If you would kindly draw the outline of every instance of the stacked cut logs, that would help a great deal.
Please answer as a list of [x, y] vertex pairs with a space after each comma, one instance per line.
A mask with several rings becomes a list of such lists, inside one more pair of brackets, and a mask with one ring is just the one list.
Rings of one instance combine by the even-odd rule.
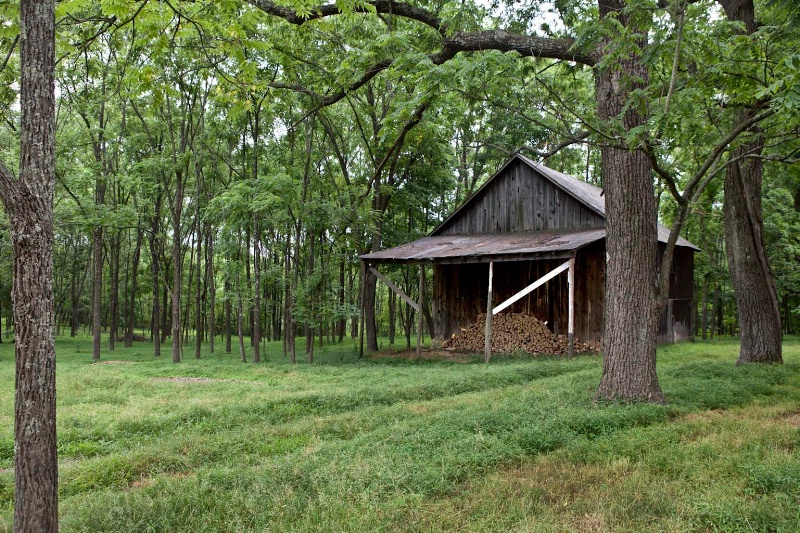
[[[498, 353], [511, 353], [519, 351], [524, 351], [533, 354], [545, 354], [560, 355], [568, 353], [569, 345], [568, 336], [564, 334], [554, 334], [548, 328], [546, 323], [530, 315], [518, 313], [501, 313], [492, 318], [492, 328], [491, 351]], [[484, 348], [485, 338], [485, 314], [480, 314], [475, 322], [443, 342], [442, 347], [451, 350], [482, 352]], [[580, 343], [576, 337], [574, 343], [574, 353], [588, 353], [593, 350], [585, 343]]]

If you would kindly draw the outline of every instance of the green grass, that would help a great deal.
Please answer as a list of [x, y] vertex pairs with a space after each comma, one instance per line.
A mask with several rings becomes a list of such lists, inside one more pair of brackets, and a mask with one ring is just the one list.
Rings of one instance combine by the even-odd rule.
[[[208, 354], [173, 365], [169, 353], [156, 360], [146, 345], [103, 353], [102, 358], [124, 363], [92, 365], [90, 340], [61, 338], [57, 341], [61, 524], [66, 531], [800, 531], [800, 339], [785, 341], [785, 366], [734, 366], [738, 346], [731, 340], [665, 347], [659, 353], [659, 375], [669, 405], [592, 405], [592, 397], [600, 376], [600, 358], [587, 356], [574, 359], [499, 357], [488, 367], [476, 357], [457, 360], [359, 359], [352, 343], [317, 349], [315, 365], [287, 363], [278, 344], [268, 344], [264, 364], [241, 364], [233, 354]], [[0, 531], [10, 530], [13, 492], [13, 346], [0, 344]]]

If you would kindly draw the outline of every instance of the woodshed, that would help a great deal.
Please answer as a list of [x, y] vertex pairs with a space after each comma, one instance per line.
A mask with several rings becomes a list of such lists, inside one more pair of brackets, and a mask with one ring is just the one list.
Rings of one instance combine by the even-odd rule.
[[[605, 292], [605, 199], [600, 188], [537, 163], [517, 154], [427, 237], [398, 247], [361, 256], [367, 268], [389, 263], [431, 265], [433, 270], [433, 297], [431, 308], [436, 338], [448, 338], [486, 312], [491, 273], [491, 307], [492, 311], [526, 313], [546, 322], [554, 333], [568, 334], [571, 314], [575, 337], [599, 351], [603, 343]], [[680, 237], [676, 243], [668, 305], [660, 322], [659, 343], [682, 341], [694, 336], [694, 253], [699, 248]], [[668, 228], [658, 225], [658, 248], [663, 252], [669, 233]], [[575, 279], [570, 292], [570, 278]]]

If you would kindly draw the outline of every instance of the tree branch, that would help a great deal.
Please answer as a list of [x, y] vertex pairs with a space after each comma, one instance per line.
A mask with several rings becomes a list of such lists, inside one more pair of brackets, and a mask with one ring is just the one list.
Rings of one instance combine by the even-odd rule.
[[[524, 56], [572, 61], [592, 67], [599, 59], [599, 53], [592, 51], [574, 50], [575, 40], [567, 38], [562, 39], [544, 38], [513, 33], [506, 30], [489, 30], [473, 32], [456, 32], [448, 37], [447, 26], [438, 16], [427, 10], [407, 4], [390, 0], [376, 0], [368, 3], [379, 13], [387, 13], [420, 22], [434, 29], [443, 36], [442, 51], [430, 56], [434, 64], [441, 64], [453, 58], [459, 52], [472, 52], [488, 50], [496, 50], [504, 52], [514, 51]], [[252, 5], [265, 13], [282, 18], [291, 24], [302, 25], [308, 21], [343, 14], [335, 4], [322, 5], [312, 9], [308, 16], [299, 16], [295, 10], [275, 4], [268, 0], [246, 0]], [[356, 12], [365, 12], [368, 10], [356, 8]]]
[[[368, 3], [380, 14], [392, 14], [420, 22], [434, 29], [443, 35], [448, 29], [439, 17], [427, 10], [401, 2], [395, 2], [391, 0], [375, 0]], [[321, 5], [313, 8], [307, 16], [301, 16], [293, 9], [277, 5], [269, 0], [246, 0], [253, 6], [268, 14], [282, 18], [288, 22], [297, 25], [302, 25], [309, 21], [342, 14], [338, 7], [334, 4]], [[355, 12], [367, 12], [366, 8], [355, 8]]]

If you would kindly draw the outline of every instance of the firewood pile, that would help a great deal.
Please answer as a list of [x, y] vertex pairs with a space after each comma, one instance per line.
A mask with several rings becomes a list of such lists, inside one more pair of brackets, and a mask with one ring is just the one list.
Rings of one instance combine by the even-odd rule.
[[[554, 334], [548, 328], [546, 323], [530, 315], [519, 313], [501, 313], [493, 317], [491, 351], [497, 353], [511, 353], [519, 351], [524, 351], [533, 354], [567, 355], [569, 347], [568, 334]], [[442, 347], [449, 350], [483, 352], [485, 339], [485, 314], [480, 314], [475, 322], [443, 342]], [[593, 350], [585, 343], [580, 343], [576, 337], [574, 343], [574, 353], [588, 353]]]

